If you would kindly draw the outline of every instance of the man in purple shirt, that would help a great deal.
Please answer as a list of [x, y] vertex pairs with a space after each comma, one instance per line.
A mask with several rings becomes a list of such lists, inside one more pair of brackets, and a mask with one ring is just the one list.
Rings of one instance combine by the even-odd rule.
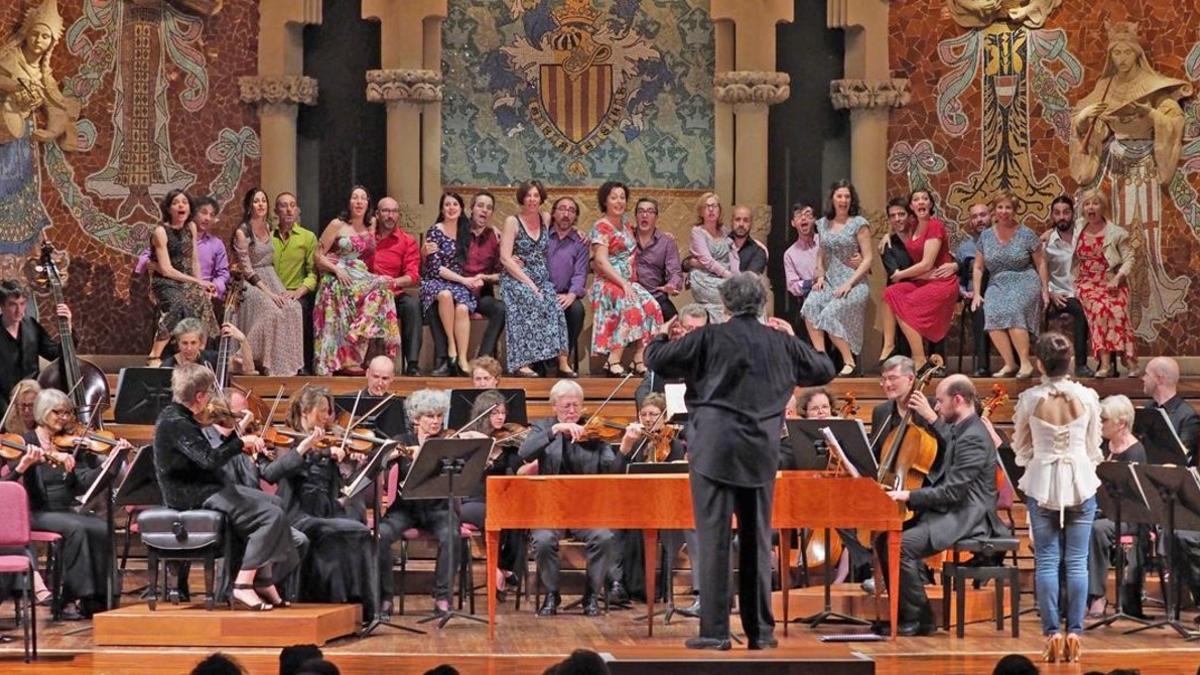
[[662, 311], [664, 321], [669, 321], [677, 315], [677, 310], [670, 298], [683, 290], [684, 285], [677, 243], [671, 234], [658, 231], [656, 226], [659, 209], [657, 200], [645, 197], [638, 200], [635, 208], [637, 247], [636, 267], [637, 283], [647, 289], [657, 301]]
[[578, 203], [572, 197], [562, 197], [554, 202], [551, 215], [552, 230], [548, 244], [547, 259], [549, 274], [555, 289], [559, 306], [564, 312], [567, 325], [569, 350], [577, 367], [577, 343], [584, 323], [585, 311], [582, 299], [589, 270], [590, 252], [588, 244], [575, 228], [580, 211]]
[[[196, 249], [200, 264], [202, 278], [213, 283], [216, 288], [216, 298], [223, 298], [230, 275], [230, 271], [226, 247], [223, 241], [209, 232], [209, 228], [214, 224], [219, 213], [219, 206], [216, 200], [208, 195], [195, 200], [195, 213], [194, 220], [197, 230], [198, 239]], [[147, 270], [156, 273], [156, 265], [151, 260], [151, 247], [146, 247], [140, 254], [134, 270], [135, 275], [140, 275]]]

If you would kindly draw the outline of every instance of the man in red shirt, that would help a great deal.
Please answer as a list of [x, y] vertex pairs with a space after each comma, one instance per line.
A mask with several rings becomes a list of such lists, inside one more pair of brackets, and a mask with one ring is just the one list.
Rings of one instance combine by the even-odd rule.
[[396, 298], [397, 315], [401, 326], [404, 357], [406, 363], [405, 374], [409, 376], [420, 376], [418, 365], [422, 327], [421, 307], [418, 295], [420, 259], [418, 245], [415, 239], [398, 227], [400, 212], [398, 201], [389, 197], [383, 197], [377, 204], [376, 242], [374, 251], [367, 255], [366, 262], [371, 273], [391, 278], [390, 287]]
[[[497, 343], [505, 322], [505, 305], [497, 296], [499, 279], [501, 269], [499, 233], [490, 223], [494, 208], [494, 196], [486, 191], [476, 194], [471, 204], [469, 244], [463, 268], [463, 277], [478, 278], [484, 282], [477, 305], [476, 312], [486, 318], [487, 325], [481, 340], [477, 356], [496, 356]], [[448, 375], [448, 339], [440, 321], [434, 316], [429, 322], [435, 345], [435, 363], [444, 364], [430, 374], [437, 376]]]

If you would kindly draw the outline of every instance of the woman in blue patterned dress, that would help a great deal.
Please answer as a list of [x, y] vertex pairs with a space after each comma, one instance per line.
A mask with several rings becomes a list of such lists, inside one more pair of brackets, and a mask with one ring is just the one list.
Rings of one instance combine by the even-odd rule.
[[622, 377], [627, 373], [621, 362], [625, 347], [637, 343], [632, 366], [636, 374], [643, 375], [647, 371], [643, 362], [643, 350], [650, 335], [663, 320], [660, 306], [648, 291], [634, 282], [636, 237], [628, 223], [623, 220], [629, 197], [628, 188], [622, 183], [610, 181], [603, 184], [598, 191], [598, 204], [604, 216], [594, 224], [589, 237], [591, 245], [595, 278], [591, 292], [591, 300], [594, 313], [592, 350], [595, 354], [607, 356], [604, 370], [609, 376]]
[[[446, 335], [451, 337], [448, 344], [448, 355], [451, 374], [466, 374], [470, 372], [468, 361], [468, 348], [470, 336], [470, 314], [476, 310], [477, 296], [472, 293], [484, 285], [480, 279], [468, 279], [462, 274], [470, 237], [470, 223], [465, 211], [465, 202], [459, 194], [448, 191], [441, 199], [438, 221], [428, 230], [422, 251], [421, 286], [420, 295], [423, 312], [427, 315], [436, 305], [436, 316], [430, 317], [430, 321], [440, 321]], [[427, 248], [437, 247], [433, 252], [426, 253]]]
[[[820, 246], [818, 268], [812, 291], [805, 303], [802, 312], [811, 342], [818, 351], [826, 352], [826, 333], [842, 357], [843, 367], [839, 374], [846, 377], [857, 370], [855, 355], [861, 353], [866, 305], [869, 294], [866, 278], [873, 261], [874, 249], [868, 221], [860, 215], [857, 193], [848, 180], [840, 180], [833, 184], [825, 214], [817, 223]], [[857, 253], [862, 260], [854, 267], [850, 262]]]
[[558, 303], [554, 285], [550, 278], [546, 259], [549, 240], [549, 216], [539, 210], [547, 197], [543, 183], [533, 180], [522, 183], [517, 190], [517, 200], [520, 207], [520, 214], [506, 218], [501, 236], [500, 257], [504, 269], [500, 279], [501, 292], [506, 310], [506, 340], [508, 369], [521, 377], [537, 377], [529, 365], [557, 357], [559, 376], [575, 377], [576, 373], [569, 367], [565, 315]]

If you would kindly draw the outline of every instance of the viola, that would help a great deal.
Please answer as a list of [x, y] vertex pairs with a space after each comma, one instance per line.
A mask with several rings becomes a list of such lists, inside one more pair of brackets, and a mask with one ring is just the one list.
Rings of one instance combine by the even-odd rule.
[[[38, 383], [44, 389], [57, 389], [68, 393], [75, 408], [78, 419], [86, 425], [94, 421], [98, 424], [103, 410], [110, 402], [110, 393], [105, 375], [102, 370], [92, 363], [78, 358], [70, 320], [56, 314], [57, 327], [59, 332], [61, 356], [41, 371], [38, 376]], [[63, 288], [64, 280], [54, 259], [57, 253], [48, 241], [44, 240], [41, 249], [41, 260], [37, 267], [38, 272], [37, 283], [50, 289], [55, 305], [65, 304]]]

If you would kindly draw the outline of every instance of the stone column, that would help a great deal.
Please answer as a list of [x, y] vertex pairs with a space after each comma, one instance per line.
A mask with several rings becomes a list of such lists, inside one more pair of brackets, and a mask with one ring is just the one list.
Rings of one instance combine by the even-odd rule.
[[317, 80], [303, 75], [303, 26], [323, 23], [322, 0], [262, 0], [259, 4], [258, 75], [239, 78], [240, 97], [242, 101], [259, 106], [261, 149], [261, 186], [270, 194], [275, 195], [284, 191], [295, 192], [297, 184], [297, 153], [296, 118], [299, 104], [316, 105], [318, 93]]
[[385, 104], [387, 113], [387, 192], [400, 202], [406, 227], [413, 227], [426, 205], [436, 203], [441, 193], [441, 112], [442, 90], [440, 26], [448, 11], [446, 0], [362, 0], [362, 17], [381, 22], [381, 69], [366, 72], [367, 101]]

